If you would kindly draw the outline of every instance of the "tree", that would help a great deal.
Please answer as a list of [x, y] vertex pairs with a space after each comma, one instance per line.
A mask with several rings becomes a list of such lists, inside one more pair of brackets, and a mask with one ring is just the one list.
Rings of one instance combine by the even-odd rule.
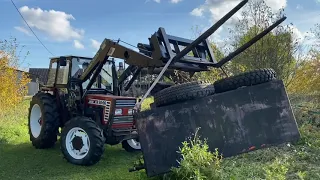
[[312, 33], [314, 36], [316, 40], [315, 43], [315, 47], [319, 48], [320, 46], [320, 24], [319, 23], [315, 24], [315, 26], [313, 30], [312, 28]]
[[[234, 58], [227, 66], [229, 71], [236, 74], [240, 72], [261, 68], [273, 68], [280, 79], [284, 80], [285, 84], [288, 85], [293, 76], [296, 63], [295, 55], [300, 48], [298, 39], [295, 38], [293, 32], [293, 24], [289, 25], [280, 25], [270, 33], [256, 43], [241, 54]], [[284, 10], [280, 9], [278, 12], [274, 13], [271, 8], [266, 5], [264, 1], [249, 1], [248, 5], [244, 9], [238, 22], [230, 31], [231, 38], [232, 42], [231, 46], [233, 50], [238, 48], [268, 27], [274, 22], [283, 16]]]
[[288, 92], [295, 95], [302, 96], [307, 96], [311, 95], [312, 97], [316, 97], [316, 99], [320, 100], [320, 43], [320, 24], [315, 24], [313, 28], [311, 28], [311, 31], [310, 36], [306, 37], [312, 42], [311, 47], [311, 49], [307, 55], [307, 58], [303, 60], [297, 64], [294, 78], [292, 78], [291, 82], [287, 87]]
[[312, 94], [320, 94], [320, 52], [315, 50], [311, 50], [309, 55], [310, 59], [303, 61], [297, 69], [296, 71], [296, 75], [295, 77], [287, 88], [290, 93], [295, 94], [311, 95]]
[[11, 38], [9, 41], [5, 40], [0, 42], [1, 45], [0, 54], [0, 102], [1, 100], [0, 107], [1, 111], [0, 112], [0, 117], [13, 108], [20, 102], [22, 101], [24, 97], [27, 93], [27, 85], [30, 80], [27, 74], [20, 70], [22, 62], [19, 58], [21, 51], [17, 52], [18, 44], [14, 38]]

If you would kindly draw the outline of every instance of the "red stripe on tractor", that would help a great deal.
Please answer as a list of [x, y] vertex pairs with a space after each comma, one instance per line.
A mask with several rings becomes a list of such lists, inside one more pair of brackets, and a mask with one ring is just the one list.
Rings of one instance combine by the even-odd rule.
[[134, 126], [133, 125], [133, 123], [125, 123], [121, 124], [114, 124], [113, 123], [112, 128], [126, 128]]

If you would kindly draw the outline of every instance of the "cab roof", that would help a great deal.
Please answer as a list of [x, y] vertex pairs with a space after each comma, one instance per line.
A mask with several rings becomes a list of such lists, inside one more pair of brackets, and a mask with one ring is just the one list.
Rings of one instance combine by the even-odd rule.
[[64, 55], [66, 56], [62, 56], [50, 57], [50, 59], [58, 59], [62, 57], [67, 58], [77, 58], [89, 60], [92, 60], [94, 58], [90, 57], [77, 56], [71, 55]]

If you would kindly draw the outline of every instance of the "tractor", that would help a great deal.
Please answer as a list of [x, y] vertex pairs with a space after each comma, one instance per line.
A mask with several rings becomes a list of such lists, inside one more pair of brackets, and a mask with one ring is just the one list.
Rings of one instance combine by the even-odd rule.
[[[140, 145], [135, 136], [136, 132], [135, 123], [133, 117], [133, 109], [138, 98], [117, 96], [118, 91], [116, 70], [114, 61], [109, 59], [103, 59], [103, 63], [98, 68], [99, 73], [89, 75], [82, 73], [97, 70], [87, 66], [92, 62], [92, 58], [72, 56], [51, 57], [48, 79], [46, 85], [42, 87], [38, 93], [32, 97], [30, 104], [29, 117], [29, 128], [30, 140], [35, 148], [43, 149], [53, 147], [60, 133], [61, 137], [61, 149], [67, 160], [75, 164], [88, 165], [95, 163], [99, 160], [103, 152], [105, 143], [112, 145], [122, 143], [122, 147], [129, 152], [137, 151], [141, 149]], [[80, 127], [75, 127], [77, 123]], [[61, 135], [59, 129], [62, 128]]]
[[[212, 84], [195, 82], [173, 85], [167, 85], [158, 82], [165, 76], [171, 74], [172, 70], [179, 70], [187, 72], [192, 76], [197, 72], [208, 71], [212, 68], [218, 68], [224, 71], [222, 66], [258, 41], [284, 21], [286, 17], [280, 19], [226, 57], [217, 62], [207, 38], [249, 1], [244, 0], [235, 7], [195, 40], [188, 39], [167, 34], [164, 28], [160, 27], [149, 39], [149, 44], [137, 43], [138, 52], [120, 44], [120, 40], [104, 39], [94, 58], [89, 58], [73, 56], [62, 56], [51, 59], [49, 76], [47, 84], [31, 99], [29, 115], [29, 131], [31, 143], [37, 148], [49, 148], [54, 145], [60, 133], [61, 150], [65, 158], [73, 164], [82, 165], [93, 165], [99, 161], [104, 150], [104, 143], [112, 145], [122, 143], [122, 147], [129, 152], [141, 150], [145, 164], [139, 167], [135, 167], [129, 171], [146, 169], [147, 175], [152, 176], [168, 172], [173, 167], [178, 166], [176, 159], [182, 158], [177, 153], [178, 147], [185, 138], [195, 132], [196, 127], [202, 127], [203, 136], [208, 139], [209, 147], [213, 150], [217, 147], [227, 156], [231, 156], [248, 151], [248, 146], [253, 146], [257, 149], [276, 144], [297, 140], [300, 136], [285, 89], [281, 80], [277, 80], [275, 72], [271, 69], [260, 69], [229, 77], [217, 81]], [[141, 99], [134, 97], [127, 97], [123, 95], [137, 79], [138, 74], [143, 71], [152, 74], [157, 74], [150, 87]], [[123, 59], [128, 66], [118, 78], [114, 61], [109, 58]], [[155, 101], [150, 110], [141, 112], [141, 104], [152, 93]]]

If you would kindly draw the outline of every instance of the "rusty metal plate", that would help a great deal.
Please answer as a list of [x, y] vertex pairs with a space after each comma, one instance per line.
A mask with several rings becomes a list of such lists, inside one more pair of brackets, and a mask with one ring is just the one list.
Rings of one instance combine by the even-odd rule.
[[184, 141], [194, 133], [199, 126], [201, 128], [199, 133], [202, 138], [207, 138], [210, 150], [214, 152], [216, 147], [224, 157], [229, 157], [252, 150], [251, 147], [258, 149], [269, 146], [289, 142], [296, 141], [301, 137], [282, 81], [280, 80], [254, 86], [242, 88], [235, 90], [195, 100], [154, 109], [137, 114], [137, 128], [142, 148], [147, 175], [152, 176], [169, 172], [172, 167], [178, 167], [177, 160], [181, 158], [177, 152]]

